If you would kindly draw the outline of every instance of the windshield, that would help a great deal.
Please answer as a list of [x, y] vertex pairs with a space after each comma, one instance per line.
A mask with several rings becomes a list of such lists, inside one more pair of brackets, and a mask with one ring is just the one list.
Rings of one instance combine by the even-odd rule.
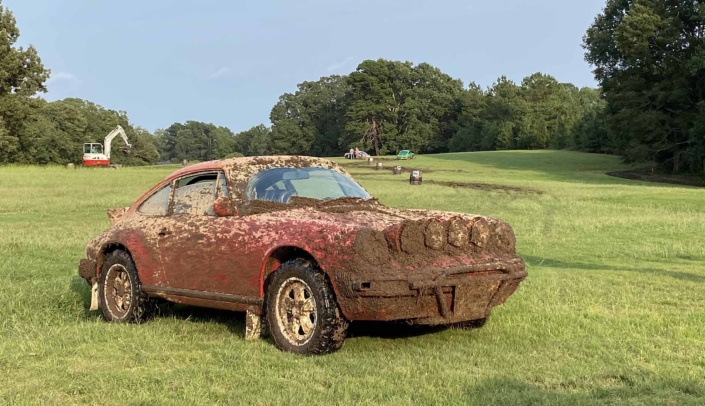
[[307, 168], [275, 168], [263, 171], [254, 176], [249, 182], [246, 193], [249, 200], [264, 200], [283, 203], [288, 203], [290, 198], [294, 196], [323, 200], [336, 199], [346, 197], [369, 199], [370, 195], [353, 180], [333, 170], [317, 167]]
[[409, 153], [409, 152], [408, 150], [404, 150], [400, 152], [400, 155], [405, 155]]

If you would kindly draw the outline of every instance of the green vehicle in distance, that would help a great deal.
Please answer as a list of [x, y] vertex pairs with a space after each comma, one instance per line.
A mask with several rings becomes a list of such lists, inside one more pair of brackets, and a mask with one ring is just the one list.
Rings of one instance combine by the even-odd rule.
[[401, 150], [397, 156], [397, 160], [406, 160], [413, 159], [415, 154], [408, 150]]

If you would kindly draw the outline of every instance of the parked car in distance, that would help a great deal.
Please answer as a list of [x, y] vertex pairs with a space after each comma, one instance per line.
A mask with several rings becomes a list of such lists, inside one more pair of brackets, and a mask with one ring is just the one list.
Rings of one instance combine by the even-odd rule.
[[413, 159], [415, 154], [408, 150], [401, 150], [397, 156], [397, 160], [406, 160]]
[[92, 288], [91, 309], [100, 309], [105, 320], [118, 323], [144, 321], [159, 299], [183, 304], [246, 312], [246, 338], [251, 339], [268, 332], [279, 349], [301, 354], [325, 354], [342, 348], [349, 322], [358, 320], [399, 321], [421, 325], [445, 325], [469, 328], [482, 326], [494, 307], [503, 303], [526, 277], [525, 264], [516, 254], [514, 233], [507, 223], [480, 215], [390, 208], [382, 205], [338, 165], [325, 159], [305, 157], [247, 157], [200, 163], [185, 167], [164, 178], [127, 208], [108, 210], [111, 226], [88, 243], [85, 256], [79, 263], [79, 274]]
[[[358, 154], [357, 159], [367, 159], [370, 155], [364, 151], [359, 151], [359, 156]], [[345, 159], [354, 159], [354, 157], [349, 153], [345, 153], [344, 156]]]

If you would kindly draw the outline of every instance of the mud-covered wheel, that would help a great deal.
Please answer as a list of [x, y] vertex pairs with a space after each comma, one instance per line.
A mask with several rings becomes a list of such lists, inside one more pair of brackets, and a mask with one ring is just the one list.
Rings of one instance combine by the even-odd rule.
[[341, 348], [345, 339], [348, 323], [341, 314], [334, 292], [324, 274], [304, 261], [296, 260], [283, 263], [273, 275], [268, 286], [265, 299], [266, 317], [269, 332], [277, 348], [299, 354], [310, 355], [331, 353]]
[[458, 329], [466, 330], [482, 328], [487, 322], [489, 317], [468, 321], [452, 324], [450, 327]]
[[99, 280], [99, 305], [105, 320], [118, 323], [137, 322], [143, 321], [151, 313], [152, 303], [146, 294], [142, 292], [137, 270], [129, 254], [118, 249], [109, 254], [101, 269]]

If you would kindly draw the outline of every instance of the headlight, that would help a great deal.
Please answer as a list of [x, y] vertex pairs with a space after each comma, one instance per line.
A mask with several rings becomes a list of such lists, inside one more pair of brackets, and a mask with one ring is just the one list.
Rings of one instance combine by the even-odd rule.
[[358, 231], [354, 245], [357, 255], [364, 261], [370, 264], [380, 266], [389, 262], [390, 258], [390, 254], [387, 242], [384, 235], [380, 232], [370, 228], [363, 228]]
[[417, 254], [421, 252], [425, 249], [424, 242], [424, 225], [422, 222], [412, 221], [406, 221], [403, 226], [401, 234], [401, 249], [408, 254]]
[[516, 238], [513, 229], [506, 222], [500, 221], [494, 221], [491, 226], [492, 230], [488, 243], [492, 246], [508, 254], [515, 255], [516, 253]]

